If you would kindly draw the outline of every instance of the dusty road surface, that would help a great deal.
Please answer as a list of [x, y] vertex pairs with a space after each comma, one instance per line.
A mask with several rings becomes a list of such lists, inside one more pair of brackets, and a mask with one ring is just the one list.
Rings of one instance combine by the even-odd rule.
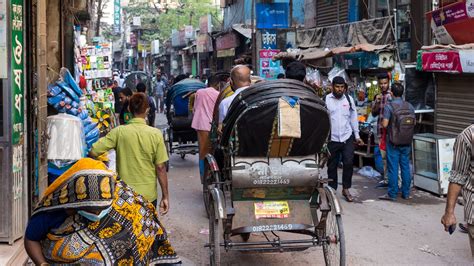
[[[444, 200], [426, 192], [413, 190], [413, 199], [407, 201], [400, 199], [396, 202], [379, 201], [378, 197], [386, 192], [382, 189], [375, 189], [376, 182], [360, 176], [354, 176], [353, 193], [357, 202], [351, 203], [341, 200], [343, 207], [343, 220], [346, 243], [346, 250], [348, 265], [473, 265], [474, 261], [471, 257], [467, 235], [456, 231], [452, 236], [443, 231], [440, 219], [444, 209]], [[188, 156], [183, 160], [177, 155], [171, 155], [171, 168], [169, 174], [171, 209], [168, 215], [161, 218], [170, 234], [170, 238], [177, 251], [184, 259], [184, 265], [209, 265], [208, 250], [204, 246], [208, 241], [208, 220], [205, 215], [198, 169], [197, 156]], [[325, 265], [321, 248], [313, 248], [302, 252], [258, 254], [222, 251], [222, 265]], [[458, 220], [462, 220], [462, 206], [457, 205], [456, 216]], [[252, 235], [250, 240], [263, 240], [260, 236]]]

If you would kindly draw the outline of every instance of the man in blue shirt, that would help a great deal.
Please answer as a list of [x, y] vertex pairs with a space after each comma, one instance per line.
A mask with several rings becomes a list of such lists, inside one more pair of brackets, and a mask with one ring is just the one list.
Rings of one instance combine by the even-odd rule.
[[[412, 105], [402, 99], [404, 91], [404, 86], [398, 83], [394, 83], [391, 88], [393, 96], [392, 102], [388, 105], [385, 106], [384, 110], [382, 126], [388, 129], [386, 147], [387, 145], [387, 155], [388, 189], [388, 193], [380, 197], [379, 199], [395, 201], [398, 195], [398, 170], [400, 166], [402, 183], [401, 190], [403, 199], [410, 199], [410, 191], [411, 179], [409, 161], [410, 161], [411, 145], [411, 139], [410, 144], [398, 145], [394, 144], [394, 140], [395, 136], [393, 136], [390, 127], [394, 126], [394, 122], [397, 118], [394, 112], [394, 108], [402, 108], [406, 106], [414, 118], [414, 109]], [[414, 126], [414, 120], [413, 122], [413, 128]]]
[[359, 130], [358, 119], [354, 101], [350, 95], [346, 95], [347, 85], [343, 77], [335, 77], [332, 82], [333, 89], [331, 94], [327, 95], [325, 101], [330, 114], [331, 124], [331, 138], [328, 147], [330, 153], [330, 157], [328, 163], [328, 178], [332, 180], [328, 184], [337, 191], [338, 179], [337, 170], [339, 159], [342, 153], [343, 171], [343, 189], [342, 194], [348, 202], [352, 202], [353, 198], [348, 190], [351, 188], [353, 171], [354, 143], [354, 138], [361, 146], [365, 143], [360, 139]]

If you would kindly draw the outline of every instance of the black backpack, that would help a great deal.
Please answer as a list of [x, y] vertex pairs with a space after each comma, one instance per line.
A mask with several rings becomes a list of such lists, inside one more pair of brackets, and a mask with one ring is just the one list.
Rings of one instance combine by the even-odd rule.
[[405, 101], [401, 103], [389, 103], [392, 108], [392, 115], [390, 120], [388, 132], [390, 142], [394, 145], [410, 145], [412, 142], [414, 134], [416, 121], [416, 116], [409, 103]]

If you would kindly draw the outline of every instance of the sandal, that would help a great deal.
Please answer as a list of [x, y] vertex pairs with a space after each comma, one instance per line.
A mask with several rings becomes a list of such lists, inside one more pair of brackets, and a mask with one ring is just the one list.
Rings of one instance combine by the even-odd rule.
[[343, 190], [342, 193], [343, 196], [345, 197], [346, 201], [351, 202], [355, 201], [354, 200], [352, 196], [348, 190]]
[[461, 223], [458, 224], [459, 228], [459, 231], [463, 233], [467, 233], [465, 234], [469, 233], [469, 232], [465, 225]]

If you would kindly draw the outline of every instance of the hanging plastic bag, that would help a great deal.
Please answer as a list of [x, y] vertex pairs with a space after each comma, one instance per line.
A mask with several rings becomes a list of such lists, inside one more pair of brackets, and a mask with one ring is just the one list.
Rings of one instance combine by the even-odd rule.
[[337, 66], [336, 66], [331, 69], [331, 70], [328, 74], [329, 81], [332, 83], [333, 78], [337, 76], [343, 77], [346, 82], [347, 83], [351, 82], [349, 77], [344, 69]]
[[317, 69], [309, 68], [307, 68], [306, 80], [309, 85], [319, 88], [323, 87], [322, 86], [322, 81], [320, 73]]

